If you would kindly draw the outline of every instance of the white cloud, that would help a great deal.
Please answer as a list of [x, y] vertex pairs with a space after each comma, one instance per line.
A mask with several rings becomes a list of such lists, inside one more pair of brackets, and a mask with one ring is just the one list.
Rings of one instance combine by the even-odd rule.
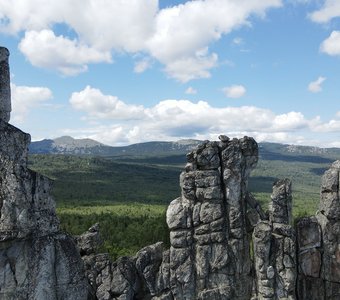
[[[234, 1], [228, 0], [208, 0], [204, 1], [189, 1], [184, 4], [162, 10], [157, 14], [155, 32], [147, 42], [148, 48], [151, 54], [166, 66], [165, 70], [169, 76], [181, 81], [185, 82], [192, 79], [201, 78], [209, 78], [210, 74], [209, 70], [216, 66], [217, 62], [217, 55], [208, 51], [209, 44], [220, 39], [222, 35], [227, 34], [240, 26], [249, 25], [248, 18], [252, 15], [256, 15], [263, 16], [265, 12], [268, 8], [278, 7], [282, 4], [280, 0], [249, 1], [245, 0]], [[185, 72], [185, 68], [180, 66], [184, 64], [190, 68]], [[203, 50], [203, 54], [199, 55], [197, 53]]]
[[340, 118], [340, 111], [339, 111], [336, 113], [336, 117], [339, 118]]
[[193, 57], [179, 58], [173, 61], [169, 61], [166, 65], [165, 70], [169, 77], [176, 79], [181, 82], [185, 83], [191, 80], [201, 78], [210, 78], [211, 74], [209, 70], [217, 66], [218, 57], [216, 53], [214, 53], [209, 56], [201, 55], [202, 51], [198, 51]]
[[299, 129], [308, 127], [310, 122], [309, 121], [305, 119], [304, 115], [300, 112], [293, 112], [295, 111], [275, 116], [273, 120], [273, 129], [277, 131], [286, 131]]
[[226, 87], [222, 89], [222, 90], [226, 96], [226, 97], [231, 98], [239, 98], [245, 95], [246, 93], [246, 88], [242, 85], [231, 85], [233, 86]]
[[[231, 107], [233, 106], [214, 107], [205, 101], [193, 102], [185, 99], [181, 100], [169, 99], [161, 101], [150, 107], [139, 106], [126, 103], [114, 96], [104, 94], [99, 90], [87, 86], [83, 91], [72, 94], [70, 101], [74, 109], [84, 112], [90, 127], [77, 130], [67, 133], [79, 137], [89, 137], [107, 144], [116, 145], [128, 144], [156, 140], [177, 140], [183, 138], [210, 139], [216, 139], [219, 134], [226, 134], [232, 137], [252, 136], [258, 141], [270, 141], [274, 142], [324, 146], [328, 144], [323, 140], [326, 132], [330, 134], [337, 134], [340, 130], [340, 120], [336, 119], [324, 122], [318, 117], [308, 119], [300, 112], [293, 111], [277, 114], [270, 110], [252, 106]], [[94, 119], [97, 124], [92, 124]], [[336, 114], [340, 116], [340, 112]]]
[[[118, 1], [96, 0], [24, 0], [0, 0], [0, 13], [1, 31], [6, 33], [17, 34], [21, 32], [27, 32], [20, 48], [32, 63], [39, 66], [57, 69], [65, 74], [72, 74], [86, 70], [87, 63], [108, 62], [112, 51], [132, 53], [145, 53], [163, 64], [165, 72], [171, 77], [183, 82], [198, 78], [209, 78], [211, 69], [217, 65], [218, 61], [217, 54], [209, 52], [209, 45], [218, 40], [224, 35], [242, 26], [249, 26], [251, 17], [256, 16], [263, 17], [267, 9], [281, 7], [282, 0], [264, 0], [260, 1], [238, 0], [210, 0], [188, 1], [183, 4], [159, 10], [158, 0], [124, 0]], [[69, 27], [75, 35], [72, 39], [51, 33], [55, 24], [63, 24]], [[47, 58], [47, 48], [53, 53], [57, 53], [58, 65], [41, 61], [38, 57]], [[82, 54], [81, 58], [74, 57], [76, 62], [72, 65], [68, 56], [62, 54], [65, 48], [73, 54], [77, 49]], [[136, 72], [145, 70], [146, 64], [141, 62], [134, 67]]]
[[24, 38], [20, 42], [19, 47], [20, 51], [25, 55], [32, 65], [39, 67], [51, 69], [56, 69], [64, 75], [76, 75], [87, 70], [87, 64], [92, 63], [107, 62], [111, 62], [111, 56], [109, 52], [101, 52], [80, 43], [76, 40], [71, 40], [62, 36], [55, 36], [53, 31], [49, 30], [44, 30], [40, 31], [27, 31]]
[[333, 56], [340, 55], [340, 31], [333, 31], [327, 39], [323, 41], [320, 47], [320, 51], [329, 55]]
[[190, 87], [187, 88], [185, 92], [185, 94], [188, 94], [193, 95], [197, 94], [197, 90], [190, 86]]
[[18, 86], [14, 85], [16, 84], [11, 84], [12, 111], [11, 118], [12, 123], [23, 123], [30, 110], [43, 104], [46, 101], [52, 99], [53, 96], [51, 90], [45, 87], [38, 87]]
[[[187, 100], [164, 100], [151, 107], [138, 106], [125, 103], [114, 96], [104, 95], [97, 89], [87, 87], [82, 91], [71, 95], [70, 102], [74, 109], [82, 111], [91, 119], [96, 118], [97, 122], [111, 120], [111, 124], [105, 130], [99, 129], [102, 125], [88, 130], [88, 135], [110, 144], [121, 143], [131, 143], [152, 140], [170, 140], [189, 137], [191, 138], [216, 135], [223, 133], [243, 134], [245, 131], [248, 135], [257, 136], [273, 136], [282, 137], [288, 135], [292, 132], [310, 128], [313, 124], [314, 120], [307, 120], [300, 112], [289, 112], [285, 114], [278, 115], [267, 109], [258, 108], [253, 106], [231, 107], [213, 107], [204, 101], [194, 102]], [[109, 143], [110, 135], [104, 132], [114, 132]]]
[[234, 38], [232, 42], [233, 44], [238, 46], [243, 44], [244, 42], [242, 38], [238, 37], [237, 37], [235, 38]]
[[309, 91], [313, 93], [321, 92], [322, 90], [322, 85], [321, 87], [322, 83], [326, 80], [326, 78], [321, 76], [319, 77], [318, 78], [318, 79], [310, 83], [309, 82], [308, 89]]
[[316, 11], [311, 14], [310, 13], [310, 17], [314, 22], [321, 23], [326, 23], [330, 21], [332, 19], [340, 16], [340, 2], [337, 0], [326, 0], [324, 3], [323, 7], [319, 10]]
[[144, 72], [151, 67], [151, 60], [149, 58], [145, 58], [141, 60], [139, 60], [139, 61], [135, 63], [134, 70], [135, 73], [142, 73]]
[[75, 92], [71, 95], [70, 102], [73, 108], [77, 110], [83, 111], [87, 113], [90, 119], [121, 119], [126, 120], [135, 119], [139, 119], [144, 117], [144, 112], [142, 106], [130, 105], [126, 104], [115, 96], [105, 95], [99, 90], [88, 86], [85, 89], [79, 92]]

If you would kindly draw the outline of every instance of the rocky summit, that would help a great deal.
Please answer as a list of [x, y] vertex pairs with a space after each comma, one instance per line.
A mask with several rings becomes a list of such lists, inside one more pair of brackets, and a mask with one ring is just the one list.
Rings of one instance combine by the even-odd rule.
[[258, 162], [258, 145], [252, 138], [230, 139], [226, 136], [220, 136], [218, 142], [205, 141], [187, 155], [187, 163], [180, 177], [181, 196], [170, 203], [167, 212], [166, 219], [170, 232], [171, 249], [165, 249], [161, 242], [143, 248], [133, 257], [124, 257], [112, 262], [109, 255], [97, 253], [101, 245], [100, 224], [95, 224], [81, 236], [73, 237], [60, 231], [54, 201], [50, 195], [51, 181], [27, 168], [27, 152], [31, 137], [9, 124], [11, 107], [8, 59], [9, 53], [5, 47], [0, 49], [0, 299], [9, 300], [33, 299], [40, 300], [58, 299], [80, 300], [84, 299], [157, 300], [291, 299], [340, 299], [340, 161], [335, 161], [322, 177], [320, 207], [315, 216], [301, 219], [293, 227], [292, 220], [292, 185], [289, 179], [279, 180], [273, 184], [273, 191], [269, 208], [265, 212], [247, 188], [250, 173]]

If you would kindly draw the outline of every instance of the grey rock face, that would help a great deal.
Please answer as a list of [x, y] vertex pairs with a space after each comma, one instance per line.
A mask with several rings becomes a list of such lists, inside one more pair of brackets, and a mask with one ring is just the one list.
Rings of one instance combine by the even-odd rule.
[[[95, 293], [96, 299], [127, 299], [155, 299], [170, 300], [174, 299], [169, 288], [170, 277], [169, 258], [169, 251], [165, 251], [162, 243], [159, 243], [142, 248], [134, 257], [123, 257], [114, 262], [112, 262], [107, 254], [96, 254], [97, 244], [91, 251], [88, 247], [88, 252], [83, 252], [82, 258], [85, 264], [86, 274]], [[93, 235], [91, 238], [88, 231], [77, 239], [83, 244], [86, 238], [93, 240]]]
[[339, 183], [340, 161], [336, 161], [332, 165], [330, 169], [326, 171], [322, 178], [321, 191], [321, 196], [319, 208], [320, 209], [316, 216], [302, 219], [297, 225], [297, 239], [299, 263], [299, 269], [298, 292], [299, 299], [340, 299], [340, 214]]
[[59, 221], [55, 212], [55, 203], [50, 195], [51, 183], [49, 179], [28, 169], [26, 165], [28, 144], [30, 140], [30, 136], [0, 119], [0, 246], [0, 299], [86, 299], [90, 293], [89, 286], [78, 250], [72, 238], [59, 232]]
[[291, 224], [291, 203], [292, 199], [291, 192], [291, 182], [287, 179], [277, 181], [273, 186], [273, 193], [271, 199], [272, 200], [269, 210], [269, 221], [262, 221], [256, 225], [253, 235], [254, 254], [256, 277], [256, 291], [258, 299], [296, 299], [296, 259], [295, 234]]
[[8, 48], [0, 47], [0, 119], [4, 120], [6, 122], [10, 121], [11, 103], [10, 77], [9, 64], [8, 62], [9, 54]]
[[221, 142], [205, 142], [194, 151], [188, 155], [188, 163], [184, 172], [180, 175], [180, 184], [182, 191], [182, 196], [171, 203], [167, 212], [167, 222], [171, 231], [170, 236], [170, 286], [175, 299], [250, 299], [252, 285], [251, 264], [246, 222], [247, 214], [246, 190], [248, 177], [251, 169], [257, 164], [257, 145], [253, 139], [246, 137], [239, 140], [230, 140], [222, 135]]
[[55, 203], [50, 195], [51, 183], [49, 179], [32, 171], [27, 168], [27, 152], [30, 136], [6, 122], [9, 120], [10, 103], [8, 99], [10, 95], [6, 89], [9, 84], [7, 60], [9, 52], [4, 48], [0, 48], [0, 101], [0, 251], [0, 299], [8, 300], [33, 299], [64, 299], [75, 300], [91, 299], [91, 292], [79, 252], [72, 237], [59, 231], [59, 221], [55, 212]]

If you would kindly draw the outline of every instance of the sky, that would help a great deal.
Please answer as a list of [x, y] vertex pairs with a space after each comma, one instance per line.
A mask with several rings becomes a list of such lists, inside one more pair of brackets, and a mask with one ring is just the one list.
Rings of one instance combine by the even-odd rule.
[[340, 0], [197, 0], [193, 1], [173, 0], [0, 0], [0, 45], [10, 49], [12, 105], [11, 123], [32, 135], [32, 141], [68, 135], [77, 138], [91, 138], [108, 145], [117, 146], [150, 141], [175, 141], [181, 139], [216, 139], [221, 133], [233, 137], [252, 136], [258, 141], [325, 147], [340, 147]]

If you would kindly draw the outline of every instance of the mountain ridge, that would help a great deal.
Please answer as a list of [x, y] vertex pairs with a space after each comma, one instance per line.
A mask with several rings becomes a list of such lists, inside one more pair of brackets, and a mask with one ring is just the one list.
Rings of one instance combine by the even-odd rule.
[[[91, 139], [76, 139], [69, 136], [63, 136], [55, 139], [46, 139], [39, 141], [32, 142], [29, 148], [31, 154], [57, 154], [80, 155], [107, 156], [124, 156], [175, 155], [185, 154], [204, 141], [192, 139], [186, 139], [175, 141], [153, 141], [133, 144], [125, 146], [110, 146]], [[267, 156], [276, 155], [284, 155], [289, 157], [294, 156], [317, 156], [326, 157], [332, 159], [340, 156], [340, 148], [323, 148], [312, 146], [307, 146], [286, 144], [267, 142], [259, 142], [260, 153]]]

